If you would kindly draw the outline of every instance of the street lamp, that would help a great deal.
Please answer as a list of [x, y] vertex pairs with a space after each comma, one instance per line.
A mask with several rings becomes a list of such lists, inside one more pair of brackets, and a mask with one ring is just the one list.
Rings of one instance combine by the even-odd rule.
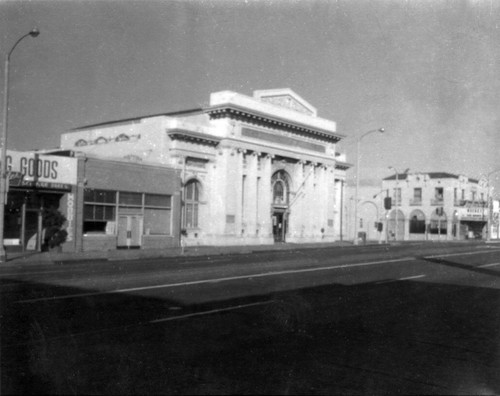
[[[395, 198], [395, 205], [394, 203], [395, 209], [395, 239], [397, 242], [398, 230], [398, 206], [399, 196], [397, 196], [401, 194], [397, 194], [398, 190], [399, 178], [399, 173], [396, 168], [392, 167], [394, 166], [389, 166], [389, 169], [391, 169], [395, 171], [396, 175], [396, 179]], [[405, 174], [409, 171], [409, 168], [408, 168], [402, 173]], [[403, 238], [404, 240], [404, 235]]]
[[495, 169], [497, 170], [492, 171], [487, 174], [487, 189], [488, 187], [487, 194], [487, 212], [488, 210], [487, 217], [487, 241], [491, 241], [491, 221], [492, 209], [491, 204], [492, 198], [490, 194], [490, 176], [495, 173], [500, 171], [500, 169]]
[[5, 220], [4, 222], [7, 188], [7, 168], [6, 164], [7, 150], [8, 122], [8, 111], [9, 89], [9, 68], [10, 58], [14, 50], [21, 41], [28, 36], [37, 37], [40, 33], [38, 29], [34, 28], [29, 32], [19, 38], [11, 48], [5, 59], [4, 84], [3, 118], [3, 128], [0, 141], [1, 145], [1, 154], [0, 159], [1, 163], [0, 176], [0, 263], [6, 262], [6, 253], [4, 245], [4, 232]]
[[360, 150], [360, 143], [363, 137], [369, 134], [377, 132], [384, 133], [384, 128], [370, 130], [358, 137], [357, 142], [357, 152], [356, 175], [355, 201], [354, 226], [354, 242], [353, 240], [354, 245], [358, 245], [358, 238], [357, 234], [358, 230], [358, 196], [359, 184]]

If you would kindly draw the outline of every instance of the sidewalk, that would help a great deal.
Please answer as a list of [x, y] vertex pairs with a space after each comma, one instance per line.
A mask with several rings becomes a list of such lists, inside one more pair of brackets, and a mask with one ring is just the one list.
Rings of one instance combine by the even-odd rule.
[[[253, 252], [265, 251], [288, 250], [314, 248], [320, 248], [353, 246], [352, 242], [341, 242], [340, 241], [327, 243], [291, 244], [285, 243], [269, 245], [246, 245], [224, 246], [189, 246], [184, 249], [184, 253], [182, 253], [181, 248], [155, 249], [124, 249], [104, 251], [94, 251], [70, 253], [68, 252], [15, 252], [7, 253], [7, 263], [2, 266], [18, 266], [44, 264], [61, 264], [73, 262], [122, 260], [150, 259], [168, 257], [197, 256], [204, 256], [230, 254], [249, 254]], [[377, 242], [367, 242], [367, 245], [379, 244]]]
[[[279, 243], [271, 245], [246, 245], [224, 246], [189, 246], [185, 248], [184, 253], [182, 253], [181, 248], [155, 249], [124, 249], [104, 251], [93, 251], [72, 253], [60, 252], [15, 252], [7, 253], [7, 263], [1, 266], [18, 266], [41, 265], [72, 263], [95, 261], [104, 261], [150, 259], [168, 257], [205, 256], [231, 254], [250, 254], [253, 252], [259, 252], [283, 250], [312, 249], [316, 249], [336, 247], [341, 248], [347, 247], [356, 248], [378, 245], [394, 246], [403, 244], [436, 243], [432, 241], [401, 241], [385, 243], [380, 244], [378, 241], [367, 241], [365, 245], [361, 244], [356, 246], [350, 241], [335, 241], [337, 242], [296, 244], [286, 243]], [[465, 243], [486, 243], [499, 244], [500, 240], [496, 240], [491, 242], [481, 241], [471, 241]], [[441, 243], [448, 243], [463, 242], [465, 241], [441, 241]]]

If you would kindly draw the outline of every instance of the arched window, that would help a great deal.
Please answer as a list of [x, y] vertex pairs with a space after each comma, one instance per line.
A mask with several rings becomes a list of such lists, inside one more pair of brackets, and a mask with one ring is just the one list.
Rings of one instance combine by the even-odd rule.
[[447, 222], [448, 222], [446, 214], [438, 208], [439, 209], [437, 209], [431, 213], [430, 220], [430, 226], [429, 230], [430, 234], [447, 234]]
[[425, 234], [425, 216], [423, 212], [419, 210], [414, 210], [410, 215], [409, 232], [413, 234]]
[[183, 228], [198, 228], [198, 223], [199, 207], [201, 192], [201, 187], [200, 183], [196, 180], [189, 180], [185, 186], [184, 191], [184, 221]]
[[288, 179], [289, 180], [287, 173], [283, 170], [280, 170], [273, 175], [271, 180], [272, 184], [273, 204], [284, 205], [288, 204], [289, 200], [289, 192], [290, 192]]

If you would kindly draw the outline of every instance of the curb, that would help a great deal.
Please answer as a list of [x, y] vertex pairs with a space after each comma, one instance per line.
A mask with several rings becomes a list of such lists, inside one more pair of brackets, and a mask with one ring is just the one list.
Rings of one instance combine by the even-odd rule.
[[[354, 245], [350, 242], [317, 243], [305, 244], [256, 245], [248, 246], [208, 246], [186, 247], [183, 254], [180, 248], [172, 248], [160, 250], [113, 250], [102, 252], [97, 251], [73, 253], [37, 252], [11, 254], [15, 257], [8, 258], [6, 263], [0, 265], [1, 267], [16, 266], [56, 265], [94, 263], [107, 263], [117, 261], [123, 261], [147, 259], [175, 258], [190, 257], [248, 254], [313, 249], [329, 249], [333, 248], [344, 249], [361, 249], [372, 246], [387, 247], [427, 243], [432, 245], [436, 241], [401, 241], [385, 243], [375, 241], [364, 244]], [[497, 244], [499, 241], [484, 241], [466, 242], [472, 244]], [[439, 243], [455, 243], [464, 241], [439, 241]]]

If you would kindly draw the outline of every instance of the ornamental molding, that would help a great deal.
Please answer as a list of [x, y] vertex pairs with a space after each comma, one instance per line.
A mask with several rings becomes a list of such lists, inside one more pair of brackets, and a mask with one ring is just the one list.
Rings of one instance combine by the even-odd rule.
[[286, 88], [284, 89], [262, 90], [253, 91], [253, 97], [267, 103], [288, 109], [311, 116], [317, 116], [317, 109], [293, 91], [290, 89]]
[[345, 162], [337, 161], [336, 161], [335, 165], [335, 169], [342, 170], [347, 170], [353, 166], [354, 165]]
[[221, 138], [220, 138], [197, 132], [179, 129], [173, 129], [167, 131], [167, 135], [173, 140], [187, 141], [210, 146], [215, 147], [219, 145]]
[[243, 122], [252, 125], [274, 129], [292, 133], [301, 136], [310, 138], [312, 135], [321, 140], [336, 143], [340, 141], [345, 136], [329, 130], [314, 127], [280, 118], [279, 116], [274, 117], [267, 114], [260, 114], [256, 111], [252, 111], [233, 104], [217, 106], [207, 109], [206, 112], [212, 120], [226, 118]]
[[76, 141], [74, 144], [75, 147], [83, 147], [93, 145], [97, 145], [113, 143], [122, 142], [135, 142], [141, 138], [141, 134], [128, 135], [124, 133], [114, 137], [110, 137], [100, 136], [94, 139], [84, 139], [82, 138]]

